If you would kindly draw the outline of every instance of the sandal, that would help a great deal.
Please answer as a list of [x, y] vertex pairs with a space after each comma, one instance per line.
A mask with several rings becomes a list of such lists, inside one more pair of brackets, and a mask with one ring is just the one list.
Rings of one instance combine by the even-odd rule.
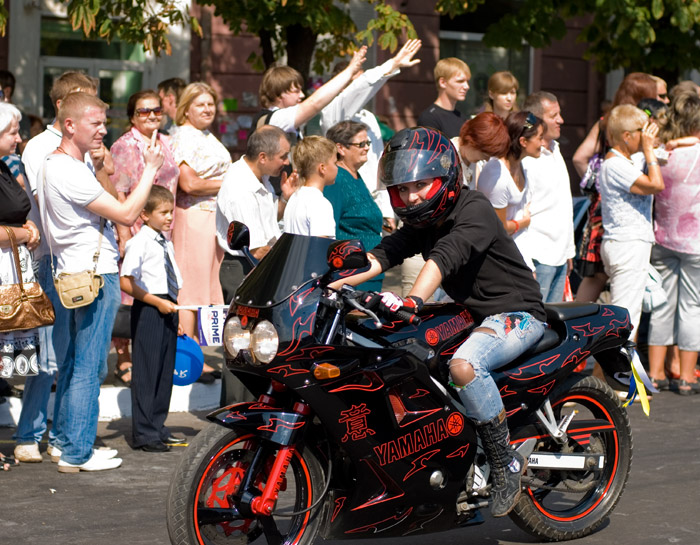
[[661, 391], [664, 390], [669, 390], [670, 388], [670, 382], [668, 378], [659, 379], [651, 378], [650, 376], [651, 383], [653, 387], [657, 390]]
[[[130, 387], [131, 385], [131, 376], [132, 366], [130, 366], [122, 369], [118, 367], [115, 368], [114, 374], [117, 379], [122, 382], [125, 386]], [[126, 374], [130, 374], [128, 378], [124, 378]]]
[[11, 467], [16, 467], [21, 464], [11, 455], [5, 455], [0, 452], [0, 471], [10, 471]]
[[678, 394], [686, 396], [689, 395], [693, 395], [700, 392], [700, 382], [689, 382], [681, 379], [678, 382], [675, 389]]

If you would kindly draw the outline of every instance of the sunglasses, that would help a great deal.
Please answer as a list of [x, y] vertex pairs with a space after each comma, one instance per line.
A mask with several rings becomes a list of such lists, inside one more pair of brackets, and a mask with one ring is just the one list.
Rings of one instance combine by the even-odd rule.
[[150, 108], [137, 108], [135, 111], [136, 114], [141, 117], [148, 117], [152, 113], [157, 116], [161, 116], [163, 112], [162, 107], [158, 107]]
[[361, 149], [367, 147], [368, 147], [372, 144], [370, 140], [354, 143], [350, 143], [346, 144], [347, 147], [352, 146], [354, 146]]

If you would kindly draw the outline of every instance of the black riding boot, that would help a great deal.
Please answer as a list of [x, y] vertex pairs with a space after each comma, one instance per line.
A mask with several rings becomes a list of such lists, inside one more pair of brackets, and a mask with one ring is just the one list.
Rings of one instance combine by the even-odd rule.
[[501, 517], [507, 515], [513, 508], [520, 497], [521, 489], [521, 475], [526, 465], [524, 458], [510, 447], [509, 434], [504, 409], [498, 416], [487, 422], [478, 425], [477, 429], [491, 468], [492, 481], [491, 500], [492, 498], [491, 512], [494, 517]]

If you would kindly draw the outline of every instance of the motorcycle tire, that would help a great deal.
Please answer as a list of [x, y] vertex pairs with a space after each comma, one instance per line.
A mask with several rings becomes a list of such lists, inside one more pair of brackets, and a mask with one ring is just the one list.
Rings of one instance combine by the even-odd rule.
[[[242, 434], [212, 423], [201, 431], [185, 451], [178, 465], [170, 485], [167, 504], [167, 525], [171, 543], [175, 545], [246, 545], [264, 534], [261, 517], [247, 518], [237, 514], [230, 495], [236, 493], [249, 465], [261, 443], [260, 439], [251, 434]], [[318, 533], [321, 520], [322, 502], [311, 510], [298, 514], [293, 514], [309, 508], [320, 498], [324, 484], [324, 472], [316, 456], [308, 449], [298, 448], [293, 455], [271, 517], [275, 523], [285, 545], [311, 545]], [[260, 490], [264, 486], [276, 452], [274, 451], [257, 475], [253, 476], [253, 482]]]
[[604, 522], [615, 507], [625, 488], [631, 466], [633, 445], [629, 419], [626, 411], [611, 388], [595, 377], [578, 375], [573, 375], [552, 392], [550, 399], [557, 420], [578, 409], [575, 420], [595, 418], [612, 423], [611, 429], [590, 433], [590, 440], [582, 439], [580, 444], [570, 436], [566, 445], [558, 444], [547, 435], [542, 438], [536, 447], [536, 451], [561, 452], [588, 452], [605, 455], [604, 468], [597, 470], [528, 470], [523, 478], [524, 490], [510, 517], [520, 528], [541, 540], [548, 541], [562, 541], [580, 538], [592, 533]]

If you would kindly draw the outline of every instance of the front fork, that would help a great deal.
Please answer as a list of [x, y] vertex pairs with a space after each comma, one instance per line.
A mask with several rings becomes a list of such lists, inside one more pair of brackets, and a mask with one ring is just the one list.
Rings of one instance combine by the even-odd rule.
[[[265, 470], [265, 465], [275, 447], [271, 442], [258, 449], [250, 465], [247, 469], [246, 474], [236, 496], [232, 499], [237, 504], [240, 514], [246, 517], [267, 517], [271, 516], [280, 491], [285, 481], [287, 470], [296, 451], [295, 445], [285, 445], [278, 448], [267, 479], [261, 492], [254, 481], [256, 475]], [[309, 406], [300, 402], [295, 402], [292, 412], [307, 417], [311, 411]], [[270, 395], [261, 395], [258, 401], [262, 404], [272, 405], [274, 400]]]

